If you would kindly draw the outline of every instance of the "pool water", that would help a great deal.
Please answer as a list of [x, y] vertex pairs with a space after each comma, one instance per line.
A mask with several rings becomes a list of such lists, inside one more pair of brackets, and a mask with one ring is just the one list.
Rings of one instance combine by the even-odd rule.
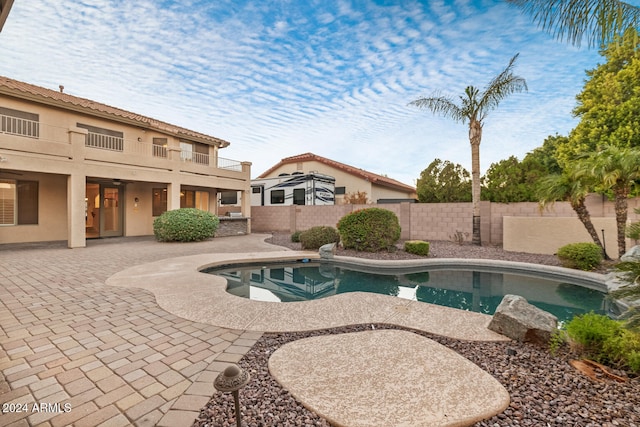
[[591, 311], [606, 313], [605, 293], [575, 284], [531, 276], [501, 272], [474, 271], [458, 269], [426, 269], [404, 273], [386, 271], [373, 273], [328, 263], [298, 263], [235, 266], [210, 269], [205, 272], [224, 276], [228, 281], [227, 292], [239, 296], [255, 300], [284, 302], [307, 301], [347, 292], [371, 292], [488, 314], [493, 314], [505, 294], [520, 295], [536, 306], [557, 316], [560, 321], [569, 320], [576, 315]]

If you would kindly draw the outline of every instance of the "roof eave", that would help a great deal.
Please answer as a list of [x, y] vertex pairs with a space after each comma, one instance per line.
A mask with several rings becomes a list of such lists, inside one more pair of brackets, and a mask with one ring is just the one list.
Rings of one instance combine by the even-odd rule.
[[187, 139], [190, 141], [203, 143], [209, 145], [215, 145], [221, 148], [227, 147], [231, 144], [227, 141], [213, 137], [204, 137], [184, 132], [180, 130], [174, 131], [158, 126], [154, 126], [150, 123], [125, 117], [115, 114], [99, 110], [89, 108], [69, 102], [63, 100], [59, 100], [17, 89], [11, 89], [6, 87], [0, 86], [0, 94], [2, 94], [23, 100], [59, 108], [87, 115], [134, 126], [143, 129], [155, 130], [181, 138]]

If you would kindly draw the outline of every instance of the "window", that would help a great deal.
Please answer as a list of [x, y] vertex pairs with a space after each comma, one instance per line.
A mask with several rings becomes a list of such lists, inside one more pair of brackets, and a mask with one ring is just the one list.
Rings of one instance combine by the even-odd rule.
[[0, 225], [19, 225], [38, 224], [38, 181], [22, 181], [0, 180]]
[[306, 195], [305, 189], [294, 189], [293, 192], [293, 204], [298, 205], [305, 205], [305, 193]]
[[34, 138], [39, 138], [39, 116], [40, 115], [2, 107], [0, 107], [0, 131], [4, 133], [9, 134]]
[[262, 189], [262, 187], [252, 187], [252, 194], [260, 194]]
[[152, 191], [152, 216], [159, 216], [163, 213], [167, 211], [167, 188], [154, 188]]
[[236, 205], [238, 202], [237, 191], [224, 191], [220, 193], [221, 197], [221, 204], [224, 205]]
[[272, 190], [271, 193], [271, 204], [284, 204], [284, 198], [285, 200], [284, 194], [284, 190]]
[[180, 142], [180, 151], [181, 149], [180, 159], [183, 161], [192, 161], [193, 159], [193, 144], [186, 142]]
[[343, 185], [342, 187], [335, 187], [335, 195], [344, 195], [346, 193], [346, 189]]
[[17, 181], [17, 198], [18, 204], [17, 217], [19, 225], [34, 224], [38, 224], [38, 211], [39, 207], [38, 198], [39, 191], [38, 190], [38, 181]]
[[187, 142], [185, 141], [180, 141], [181, 156], [181, 160], [188, 161], [200, 164], [209, 165], [209, 146], [205, 144]]
[[16, 188], [14, 181], [0, 180], [0, 225], [15, 225]]
[[124, 136], [123, 132], [110, 130], [88, 125], [77, 123], [77, 127], [88, 130], [85, 142], [85, 146], [90, 147], [114, 151], [123, 151], [124, 143]]
[[166, 158], [167, 156], [167, 150], [168, 142], [167, 138], [153, 138], [153, 156], [156, 157], [161, 157]]
[[205, 191], [186, 190], [182, 190], [180, 194], [180, 208], [194, 208], [206, 211], [209, 211], [209, 193]]

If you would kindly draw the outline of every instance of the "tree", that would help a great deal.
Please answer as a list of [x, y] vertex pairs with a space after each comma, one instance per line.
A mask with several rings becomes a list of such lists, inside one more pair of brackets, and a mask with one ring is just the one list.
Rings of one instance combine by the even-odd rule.
[[368, 196], [366, 192], [362, 191], [358, 191], [354, 192], [345, 194], [343, 202], [345, 204], [367, 204], [368, 202]]
[[568, 144], [561, 145], [558, 150], [558, 158], [562, 165], [571, 162], [576, 155], [596, 151], [602, 146], [640, 147], [640, 46], [636, 29], [630, 29], [624, 34], [619, 45], [612, 44], [600, 52], [606, 58], [606, 62], [587, 72], [588, 79], [582, 91], [577, 97], [578, 103], [573, 112], [581, 120], [570, 135]]
[[510, 94], [527, 90], [526, 79], [514, 74], [513, 70], [518, 54], [511, 58], [507, 67], [491, 81], [483, 91], [473, 86], [467, 86], [463, 95], [459, 97], [461, 102], [455, 103], [452, 98], [436, 93], [429, 97], [421, 97], [409, 103], [419, 108], [425, 108], [436, 114], [441, 114], [463, 124], [468, 124], [472, 158], [472, 194], [473, 214], [472, 243], [481, 246], [480, 223], [480, 201], [481, 193], [479, 148], [481, 143], [483, 123], [488, 113], [498, 107], [499, 103]]
[[593, 224], [588, 210], [585, 203], [586, 197], [593, 189], [593, 181], [592, 176], [584, 172], [586, 169], [580, 165], [574, 165], [574, 168], [566, 169], [561, 174], [552, 174], [547, 176], [540, 180], [537, 190], [538, 197], [541, 208], [544, 208], [558, 201], [568, 201], [594, 242], [602, 249], [604, 257], [608, 259], [602, 243]]
[[532, 165], [527, 167], [530, 169], [540, 170], [546, 172], [537, 178], [550, 174], [559, 174], [562, 170], [557, 160], [556, 154], [557, 150], [560, 145], [568, 143], [568, 137], [555, 134], [557, 135], [550, 135], [543, 141], [543, 145], [526, 154], [523, 160], [523, 163], [531, 163]]
[[510, 156], [509, 158], [496, 163], [491, 164], [486, 174], [482, 179], [483, 185], [483, 189], [482, 198], [491, 202], [506, 203], [537, 201], [536, 194], [536, 189], [540, 178], [547, 175], [551, 172], [535, 159], [526, 157], [521, 163], [515, 156]]
[[417, 191], [419, 202], [427, 203], [468, 202], [471, 200], [471, 184], [469, 172], [460, 165], [438, 159], [434, 159], [426, 169], [422, 171], [417, 181]]
[[615, 37], [621, 35], [628, 27], [637, 28], [640, 22], [640, 8], [618, 0], [506, 0], [510, 3], [517, 5], [533, 18], [534, 22], [560, 40], [568, 40], [571, 44], [579, 46], [583, 38], [586, 37], [589, 47], [604, 46], [614, 41]]
[[626, 225], [628, 214], [628, 206], [627, 201], [635, 181], [640, 180], [640, 149], [634, 148], [622, 148], [615, 146], [608, 146], [590, 156], [585, 164], [588, 173], [592, 174], [603, 191], [610, 191], [614, 193], [617, 230], [618, 253], [621, 257], [626, 251]]
[[[627, 299], [630, 301], [637, 301], [640, 297], [640, 262], [636, 261], [625, 261], [619, 263], [615, 266], [616, 270], [622, 273], [622, 278], [625, 284], [617, 289], [609, 291], [610, 297], [614, 299]], [[622, 318], [626, 320], [626, 327], [640, 332], [640, 308], [631, 305], [623, 315]]]

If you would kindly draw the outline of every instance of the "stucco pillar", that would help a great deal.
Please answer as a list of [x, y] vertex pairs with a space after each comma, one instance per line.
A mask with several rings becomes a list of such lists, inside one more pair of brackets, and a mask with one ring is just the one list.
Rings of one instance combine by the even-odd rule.
[[175, 210], [180, 208], [180, 193], [181, 187], [180, 183], [176, 182], [170, 182], [167, 187], [167, 210]]
[[411, 220], [411, 204], [407, 202], [403, 202], [405, 203], [400, 203], [400, 211], [399, 220], [401, 228], [401, 239], [408, 240], [412, 239]]
[[242, 172], [246, 179], [246, 188], [242, 191], [241, 196], [241, 211], [243, 217], [247, 218], [247, 234], [251, 234], [251, 188], [250, 184], [251, 174], [251, 162], [243, 161], [241, 164]]
[[67, 216], [68, 222], [67, 226], [68, 234], [68, 248], [86, 247], [86, 232], [85, 228], [86, 220], [85, 216], [86, 212], [85, 206], [86, 190], [86, 176], [83, 174], [73, 173], [67, 177]]
[[[86, 247], [86, 176], [83, 168], [74, 168], [73, 172], [67, 176], [67, 222], [68, 248]], [[69, 128], [69, 142], [71, 145], [71, 155], [76, 165], [84, 161], [85, 155], [85, 141], [88, 131], [85, 129], [74, 127]]]
[[241, 195], [241, 211], [243, 217], [247, 218], [247, 234], [251, 233], [251, 189], [245, 189]]

